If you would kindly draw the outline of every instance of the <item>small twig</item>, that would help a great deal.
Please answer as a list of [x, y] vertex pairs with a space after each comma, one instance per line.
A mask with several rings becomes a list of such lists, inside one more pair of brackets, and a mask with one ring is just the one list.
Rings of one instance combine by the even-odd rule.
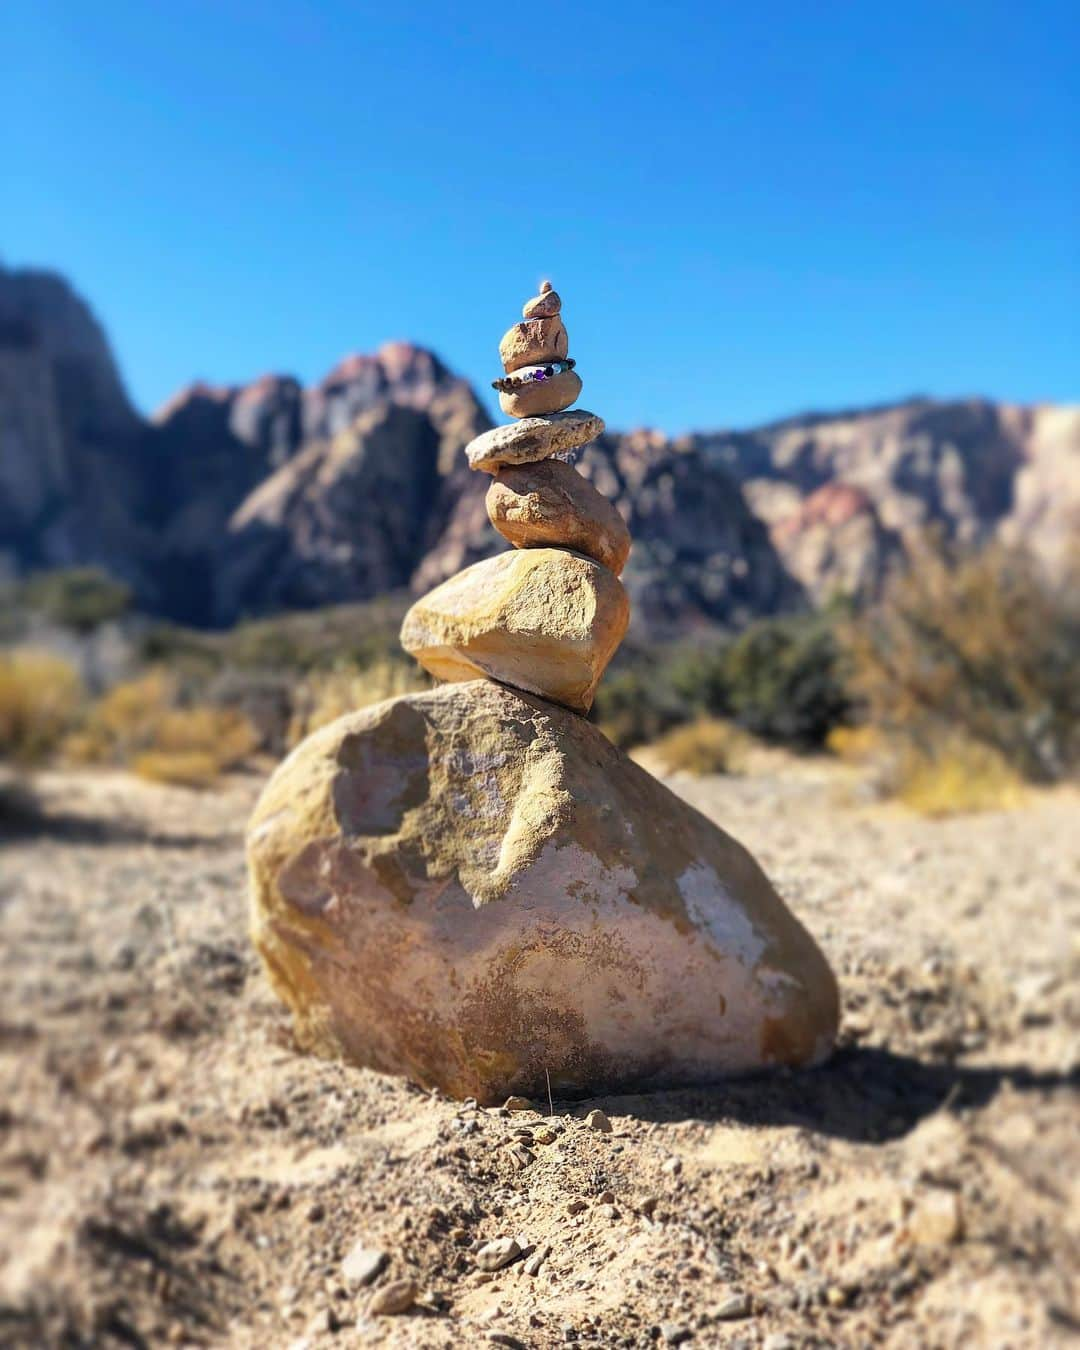
[[552, 1118], [555, 1115], [553, 1105], [550, 1081], [550, 1077], [546, 1064], [545, 1066], [545, 1076], [547, 1084], [547, 1089], [549, 1104], [549, 1114]]

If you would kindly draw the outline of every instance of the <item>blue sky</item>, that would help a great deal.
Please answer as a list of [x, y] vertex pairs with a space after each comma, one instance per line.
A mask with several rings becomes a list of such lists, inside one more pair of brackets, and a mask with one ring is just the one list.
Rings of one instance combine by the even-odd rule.
[[271, 369], [314, 381], [342, 355], [401, 336], [431, 346], [490, 397], [499, 340], [542, 275], [555, 279], [585, 389], [582, 401], [617, 427], [652, 425], [668, 430], [746, 425], [802, 410], [856, 406], [920, 392], [1036, 401], [1080, 398], [1077, 8], [1067, 3], [808, 3], [394, 4], [9, 0], [0, 13], [0, 123], [4, 129], [0, 256], [7, 265], [47, 265], [68, 274], [105, 323], [135, 401], [149, 410], [191, 378], [240, 383]]

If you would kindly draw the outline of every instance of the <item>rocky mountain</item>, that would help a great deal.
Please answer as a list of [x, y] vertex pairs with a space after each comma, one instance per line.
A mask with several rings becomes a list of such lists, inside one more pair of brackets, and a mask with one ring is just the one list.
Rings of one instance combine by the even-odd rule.
[[[146, 421], [131, 407], [104, 334], [84, 303], [58, 275], [0, 268], [0, 570], [11, 574], [92, 562], [131, 583], [145, 609], [188, 623], [218, 625], [249, 615], [369, 598], [389, 590], [421, 591], [504, 546], [485, 518], [486, 475], [469, 472], [461, 449], [492, 422], [471, 388], [431, 353], [407, 343], [389, 343], [373, 355], [351, 355], [311, 388], [286, 375], [267, 375], [245, 386], [191, 385]], [[649, 431], [605, 435], [584, 451], [577, 466], [625, 515], [636, 542], [625, 576], [639, 629], [658, 636], [826, 601], [837, 593], [871, 596], [917, 534], [934, 525], [958, 541], [1026, 540], [1053, 566], [1080, 533], [1080, 409], [920, 399], [877, 409], [800, 417], [749, 431], [704, 433], [673, 439]]]

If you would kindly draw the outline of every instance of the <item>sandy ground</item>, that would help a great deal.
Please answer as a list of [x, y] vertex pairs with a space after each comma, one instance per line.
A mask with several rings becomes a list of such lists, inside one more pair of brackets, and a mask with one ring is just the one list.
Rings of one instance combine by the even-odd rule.
[[[2, 1346], [434, 1347], [595, 1345], [1045, 1347], [1074, 1342], [1079, 1331], [1080, 1113], [1076, 1091], [1080, 898], [1080, 795], [1064, 790], [1009, 813], [931, 823], [856, 798], [828, 766], [803, 763], [741, 779], [673, 780], [672, 786], [750, 845], [828, 952], [842, 978], [845, 1044], [821, 1071], [687, 1092], [564, 1103], [533, 1112], [480, 1111], [372, 1073], [301, 1057], [247, 943], [241, 831], [260, 781], [246, 777], [209, 796], [142, 785], [124, 776], [54, 775], [39, 780], [43, 814], [7, 819], [0, 842], [0, 1341]], [[372, 1316], [372, 1296], [403, 1279], [417, 1286], [410, 1312]], [[525, 1253], [492, 1273], [482, 1244], [513, 1237]], [[608, 1114], [610, 1134], [584, 1123], [593, 1106]], [[344, 1261], [357, 1243], [376, 1254]]]

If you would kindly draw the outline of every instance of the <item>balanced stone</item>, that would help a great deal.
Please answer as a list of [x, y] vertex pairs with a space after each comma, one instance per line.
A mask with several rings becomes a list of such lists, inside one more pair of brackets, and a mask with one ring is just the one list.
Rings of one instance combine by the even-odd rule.
[[629, 616], [628, 597], [614, 573], [592, 559], [560, 549], [538, 548], [504, 553], [471, 565], [417, 601], [406, 614], [401, 632], [401, 644], [428, 672], [446, 681], [467, 681], [482, 675], [586, 713], [590, 709], [599, 679], [626, 632]]
[[567, 369], [548, 377], [527, 382], [516, 388], [499, 392], [499, 403], [502, 411], [513, 417], [522, 418], [553, 413], [566, 409], [579, 397], [583, 383], [574, 369]]
[[559, 314], [561, 307], [561, 299], [558, 293], [554, 291], [550, 281], [543, 281], [540, 286], [538, 295], [525, 303], [522, 312], [525, 319], [548, 317]]
[[342, 718], [302, 742], [272, 777], [255, 811], [248, 835], [253, 935], [275, 990], [291, 1009], [300, 1045], [491, 1105], [514, 1093], [532, 1097], [591, 1095], [710, 1083], [733, 1073], [818, 1063], [830, 1052], [837, 1028], [837, 985], [820, 951], [744, 848], [635, 764], [583, 718], [487, 680], [394, 699]]
[[518, 548], [560, 545], [594, 558], [619, 576], [627, 560], [631, 542], [628, 528], [615, 506], [575, 469], [561, 460], [549, 460], [501, 468], [487, 492], [486, 505], [489, 519], [497, 531]]
[[599, 436], [606, 428], [603, 419], [585, 409], [527, 418], [494, 428], [473, 439], [466, 447], [466, 455], [470, 468], [493, 472], [504, 466], [536, 461], [579, 448]]
[[507, 373], [511, 373], [523, 367], [548, 363], [561, 360], [568, 354], [568, 336], [561, 318], [557, 316], [531, 319], [516, 324], [504, 335], [499, 346], [500, 358]]

